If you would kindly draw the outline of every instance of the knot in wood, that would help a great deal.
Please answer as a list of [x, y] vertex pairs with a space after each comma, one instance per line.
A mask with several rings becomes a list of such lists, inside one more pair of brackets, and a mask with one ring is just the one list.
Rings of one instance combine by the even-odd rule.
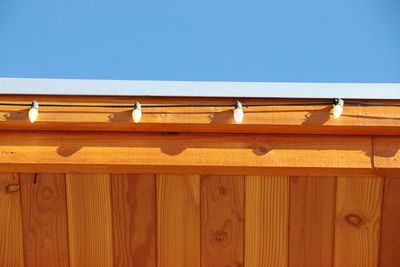
[[256, 146], [253, 150], [254, 154], [258, 155], [256, 156], [261, 156], [266, 154], [268, 152], [268, 148], [265, 146]]
[[9, 193], [15, 192], [19, 190], [20, 190], [20, 185], [19, 183], [17, 184], [9, 184], [5, 186], [5, 191]]
[[257, 148], [257, 150], [260, 154], [261, 153], [265, 154], [267, 152], [267, 148], [263, 146], [261, 146]]
[[359, 228], [364, 224], [363, 219], [359, 216], [355, 214], [349, 214], [345, 216], [345, 218], [346, 222], [355, 227]]
[[219, 194], [223, 195], [227, 195], [228, 193], [228, 188], [226, 186], [222, 185], [221, 185], [218, 190]]
[[213, 243], [223, 244], [224, 243], [228, 240], [228, 233], [225, 231], [219, 230], [215, 232], [213, 232], [213, 241], [214, 241]]

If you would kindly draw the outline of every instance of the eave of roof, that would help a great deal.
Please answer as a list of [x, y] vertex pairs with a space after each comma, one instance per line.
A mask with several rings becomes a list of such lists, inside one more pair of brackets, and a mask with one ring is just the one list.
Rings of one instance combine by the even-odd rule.
[[337, 97], [351, 99], [400, 99], [400, 83], [291, 83], [269, 82], [217, 82], [195, 81], [155, 81], [133, 80], [94, 80], [72, 79], [50, 79], [28, 78], [0, 78], [0, 94], [22, 94], [45, 95], [75, 95], [124, 96], [160, 96], [189, 97], [233, 97], [278, 98], [333, 98]]

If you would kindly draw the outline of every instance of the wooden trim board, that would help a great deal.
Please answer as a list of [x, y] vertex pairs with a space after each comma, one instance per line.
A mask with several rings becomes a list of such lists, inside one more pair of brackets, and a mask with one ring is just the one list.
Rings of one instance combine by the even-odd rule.
[[[244, 107], [245, 114], [243, 123], [237, 125], [233, 120], [232, 107], [188, 108], [142, 108], [143, 115], [141, 122], [137, 124], [133, 123], [131, 115], [132, 108], [88, 108], [78, 107], [72, 108], [50, 107], [40, 107], [39, 119], [33, 124], [29, 123], [28, 118], [29, 107], [20, 107], [0, 106], [0, 130], [37, 131], [113, 131], [144, 132], [194, 132], [227, 133], [315, 134], [370, 135], [400, 135], [400, 107], [375, 107], [345, 106], [344, 111], [340, 119], [333, 119], [330, 105], [315, 106]], [[298, 99], [210, 98], [148, 97], [57, 96], [19, 95], [2, 95], [1, 102], [29, 103], [34, 99], [41, 103], [73, 103], [102, 105], [111, 104], [129, 104], [138, 101], [144, 104], [198, 103], [209, 104], [217, 103], [226, 104], [232, 104], [239, 99], [243, 104], [254, 103], [276, 103], [314, 101], [322, 101], [317, 99]], [[399, 101], [389, 101], [377, 100], [372, 102], [399, 103]]]
[[292, 135], [232, 134], [207, 134], [117, 133], [94, 132], [90, 133], [30, 132], [4, 132], [0, 133], [0, 172], [33, 172], [37, 171], [50, 172], [90, 172], [94, 170], [107, 172], [154, 173], [154, 169], [164, 173], [231, 174], [256, 174], [275, 175], [282, 173], [289, 175], [309, 175], [322, 174], [328, 170], [330, 175], [367, 175], [376, 174], [400, 168], [397, 161], [381, 161], [385, 154], [380, 153], [381, 146], [389, 147], [387, 138], [372, 138], [368, 136], [336, 136], [322, 135], [314, 136]]

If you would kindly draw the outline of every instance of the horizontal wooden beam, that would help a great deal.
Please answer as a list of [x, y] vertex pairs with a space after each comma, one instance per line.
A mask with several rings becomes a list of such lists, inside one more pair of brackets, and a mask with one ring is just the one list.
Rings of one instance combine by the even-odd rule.
[[51, 132], [4, 132], [0, 133], [0, 171], [5, 172], [113, 172], [149, 173], [160, 172], [166, 173], [237, 174], [254, 174], [275, 175], [279, 174], [304, 175], [371, 175], [375, 171], [373, 167], [371, 138], [366, 136], [311, 136], [289, 135], [237, 134], [192, 134], [188, 133], [174, 134], [151, 133], [153, 134], [114, 132], [80, 133], [71, 132], [67, 133]]
[[[141, 122], [137, 124], [132, 122], [131, 109], [127, 108], [110, 109], [100, 108], [75, 108], [41, 107], [38, 121], [31, 125], [28, 120], [28, 108], [22, 107], [10, 107], [0, 106], [0, 130], [37, 131], [104, 131], [147, 132], [196, 132], [219, 133], [263, 133], [314, 134], [373, 135], [400, 135], [400, 107], [370, 107], [346, 106], [340, 119], [336, 120], [331, 117], [331, 106], [280, 107], [254, 107], [244, 108], [245, 116], [243, 123], [239, 124], [233, 123], [232, 108], [144, 108]], [[13, 102], [28, 103], [34, 99], [42, 103], [128, 104], [137, 101], [146, 104], [186, 103], [222, 103], [233, 104], [237, 99], [230, 98], [176, 98], [124, 97], [32, 96], [13, 96], [3, 95], [0, 102]], [[289, 101], [282, 99], [239, 99], [244, 103], [283, 103]], [[292, 102], [301, 100], [289, 100]]]

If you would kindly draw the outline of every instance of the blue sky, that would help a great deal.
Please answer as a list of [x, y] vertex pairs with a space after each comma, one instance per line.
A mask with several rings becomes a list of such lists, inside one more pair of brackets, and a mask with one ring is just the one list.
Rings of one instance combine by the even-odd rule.
[[320, 82], [400, 82], [400, 0], [195, 0], [115, 0], [111, 1], [97, 0], [0, 0], [0, 77], [82, 78], [99, 79], [197, 80], [226, 81]]

